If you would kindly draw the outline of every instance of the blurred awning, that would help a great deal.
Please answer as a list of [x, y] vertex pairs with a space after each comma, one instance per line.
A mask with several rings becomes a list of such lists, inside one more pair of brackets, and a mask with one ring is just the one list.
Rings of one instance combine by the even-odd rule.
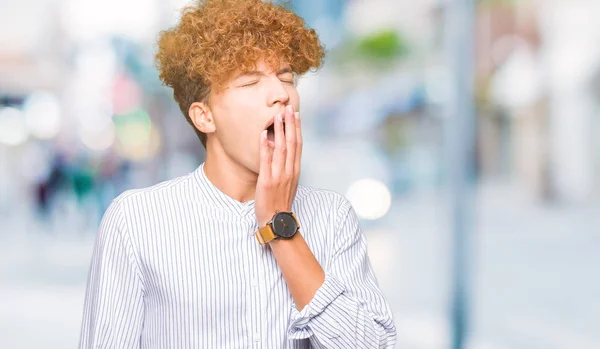
[[66, 73], [65, 68], [55, 61], [35, 59], [25, 54], [13, 53], [11, 54], [0, 54], [0, 94], [5, 95], [19, 95], [28, 94], [37, 90], [55, 90], [60, 87]]

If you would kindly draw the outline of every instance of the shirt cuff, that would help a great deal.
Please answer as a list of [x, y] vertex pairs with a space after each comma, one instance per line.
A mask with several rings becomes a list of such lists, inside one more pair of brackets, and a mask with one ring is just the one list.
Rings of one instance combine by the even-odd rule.
[[319, 315], [339, 296], [345, 292], [345, 287], [336, 277], [331, 274], [326, 273], [324, 282], [315, 294], [312, 300], [305, 306], [301, 312], [297, 310], [296, 304], [292, 304], [291, 315], [291, 322], [288, 331], [288, 335], [289, 339], [304, 339], [312, 336], [313, 332], [309, 325], [311, 319]]

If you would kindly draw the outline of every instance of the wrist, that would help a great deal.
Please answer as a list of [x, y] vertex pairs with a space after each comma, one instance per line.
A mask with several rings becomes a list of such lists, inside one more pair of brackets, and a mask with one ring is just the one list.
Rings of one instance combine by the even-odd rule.
[[266, 221], [263, 219], [257, 222], [260, 224], [258, 231], [255, 234], [260, 244], [268, 243], [274, 240], [283, 239], [291, 239], [298, 231], [300, 227], [299, 221], [292, 212], [285, 211], [281, 212], [276, 212], [270, 220]]
[[289, 208], [288, 210], [284, 209], [282, 210], [278, 210], [268, 211], [268, 213], [267, 214], [263, 214], [257, 215], [257, 222], [259, 227], [265, 227], [268, 223], [272, 221], [279, 212], [290, 212]]
[[270, 215], [264, 216], [265, 217], [261, 216], [260, 218], [257, 218], [257, 221], [259, 228], [263, 228], [263, 227], [267, 226], [268, 223], [271, 222], [274, 217], [277, 213], [278, 212], [274, 212]]

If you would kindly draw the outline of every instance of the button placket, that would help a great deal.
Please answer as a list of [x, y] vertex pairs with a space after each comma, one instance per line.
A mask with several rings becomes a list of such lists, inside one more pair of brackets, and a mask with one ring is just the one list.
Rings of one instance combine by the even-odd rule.
[[[251, 227], [250, 228], [248, 233], [249, 235], [254, 237], [259, 228], [255, 215], [253, 208], [245, 217], [245, 221], [249, 223]], [[256, 241], [256, 237], [254, 240]]]
[[242, 219], [246, 221], [252, 219], [254, 215], [254, 201], [250, 201], [245, 203], [240, 207], [238, 212]]
[[[250, 271], [249, 275], [251, 276], [250, 284], [251, 288], [251, 302], [252, 324], [251, 329], [253, 343], [253, 347], [257, 348], [261, 348], [261, 343], [262, 324], [265, 320], [263, 314], [263, 309], [262, 298], [260, 290], [260, 285], [262, 265], [262, 246], [258, 245], [258, 242], [250, 237], [251, 245], [252, 264], [250, 266]], [[255, 219], [247, 219], [246, 221], [251, 232], [250, 235], [254, 233], [256, 226]]]

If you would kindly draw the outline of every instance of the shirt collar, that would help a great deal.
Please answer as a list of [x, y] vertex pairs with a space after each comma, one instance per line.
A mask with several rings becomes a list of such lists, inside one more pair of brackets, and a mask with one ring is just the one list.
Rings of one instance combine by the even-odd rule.
[[217, 188], [208, 178], [204, 170], [205, 161], [194, 171], [194, 176], [199, 185], [202, 192], [202, 195], [206, 201], [215, 207], [226, 210], [245, 218], [250, 216], [250, 214], [254, 215], [254, 200], [250, 200], [244, 203], [241, 202], [230, 197]]

